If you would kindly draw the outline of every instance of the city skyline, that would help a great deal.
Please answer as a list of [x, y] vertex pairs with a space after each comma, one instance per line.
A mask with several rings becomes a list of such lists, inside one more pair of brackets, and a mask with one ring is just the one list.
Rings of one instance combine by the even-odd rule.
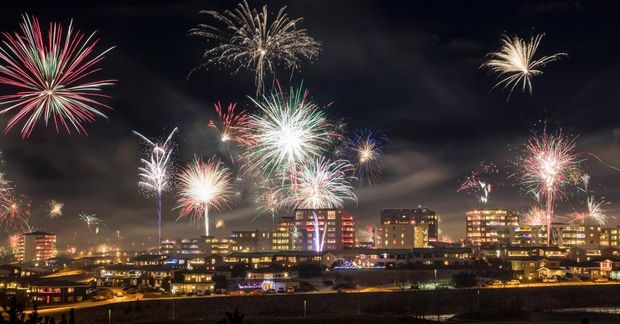
[[[455, 240], [465, 235], [465, 212], [474, 208], [504, 208], [526, 212], [533, 200], [506, 176], [515, 170], [512, 164], [534, 130], [540, 133], [546, 120], [549, 129], [562, 129], [577, 136], [577, 151], [594, 153], [613, 165], [620, 157], [617, 100], [614, 96], [618, 83], [607, 67], [618, 63], [613, 54], [619, 45], [606, 40], [613, 24], [598, 5], [564, 2], [548, 5], [532, 3], [495, 5], [441, 3], [435, 5], [391, 7], [374, 3], [330, 4], [330, 10], [309, 2], [287, 3], [291, 17], [304, 17], [303, 26], [323, 45], [319, 58], [292, 75], [279, 71], [284, 88], [303, 83], [320, 106], [334, 101], [329, 114], [342, 118], [354, 128], [380, 129], [391, 141], [385, 149], [385, 172], [378, 184], [357, 189], [357, 203], [345, 203], [345, 209], [355, 215], [358, 228], [378, 223], [382, 208], [414, 208], [420, 205], [435, 210], [441, 218], [440, 228]], [[76, 232], [88, 233], [78, 214], [82, 212], [95, 214], [105, 222], [108, 237], [120, 229], [122, 236], [140, 242], [147, 236], [156, 237], [156, 217], [152, 201], [143, 198], [137, 188], [140, 144], [130, 132], [135, 129], [151, 139], [179, 126], [177, 163], [185, 166], [196, 152], [206, 158], [214, 154], [226, 157], [215, 132], [206, 125], [215, 117], [213, 102], [236, 102], [244, 109], [255, 109], [246, 95], [254, 95], [254, 75], [242, 71], [231, 76], [227, 69], [214, 67], [187, 75], [200, 62], [205, 40], [187, 36], [187, 31], [205, 19], [197, 14], [200, 9], [227, 9], [230, 4], [190, 1], [172, 6], [161, 1], [146, 8], [139, 3], [108, 5], [83, 3], [73, 8], [24, 2], [20, 7], [2, 3], [3, 18], [0, 31], [14, 31], [25, 11], [45, 21], [74, 22], [85, 33], [97, 30], [103, 49], [116, 45], [102, 65], [106, 76], [120, 80], [111, 90], [109, 121], [101, 119], [88, 127], [90, 137], [58, 135], [50, 128], [38, 127], [27, 142], [16, 133], [8, 133], [1, 144], [7, 177], [17, 184], [17, 192], [30, 197], [32, 219], [37, 228], [58, 234], [60, 247]], [[544, 76], [534, 80], [534, 96], [516, 90], [506, 102], [507, 93], [499, 88], [491, 90], [494, 78], [478, 68], [488, 52], [500, 47], [499, 39], [503, 33], [527, 37], [546, 32], [540, 48], [541, 53], [568, 52], [568, 57], [547, 66]], [[495, 187], [487, 204], [480, 204], [474, 196], [457, 191], [459, 184], [482, 160], [497, 164], [505, 180]], [[211, 224], [222, 218], [226, 226], [213, 229], [218, 236], [239, 229], [268, 229], [272, 219], [266, 216], [249, 223], [256, 213], [253, 202], [245, 200], [215, 214]], [[609, 207], [613, 225], [619, 222], [614, 202], [620, 200], [617, 184], [620, 174], [591, 158], [588, 167], [593, 192], [612, 203]], [[174, 194], [164, 195], [163, 237], [192, 237], [201, 234], [202, 228], [186, 221], [175, 222], [178, 215]], [[62, 215], [52, 220], [46, 217], [50, 198], [64, 203]], [[560, 215], [585, 207], [577, 200], [560, 203], [556, 209]], [[591, 23], [584, 30], [572, 20]], [[443, 19], [436, 13], [450, 11]], [[600, 35], [599, 40], [590, 38], [593, 32]], [[360, 78], [361, 69], [371, 77]], [[270, 3], [274, 8], [284, 3]], [[589, 47], [580, 46], [587, 39]]]

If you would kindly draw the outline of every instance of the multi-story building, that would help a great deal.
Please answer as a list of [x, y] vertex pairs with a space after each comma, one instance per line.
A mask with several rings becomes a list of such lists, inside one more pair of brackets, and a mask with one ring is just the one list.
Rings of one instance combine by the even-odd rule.
[[163, 239], [160, 244], [160, 250], [162, 254], [200, 254], [204, 253], [204, 237], [200, 238], [185, 238]]
[[599, 246], [601, 242], [601, 228], [599, 225], [583, 224], [552, 223], [552, 227], [553, 233], [552, 242], [556, 245], [569, 247], [578, 246]]
[[234, 242], [232, 249], [233, 252], [271, 252], [271, 239], [270, 232], [264, 231], [254, 230], [249, 231], [233, 231], [230, 239]]
[[382, 224], [375, 226], [374, 234], [374, 247], [380, 249], [402, 249], [427, 247], [429, 246], [428, 231], [428, 224]]
[[281, 217], [278, 222], [276, 230], [280, 232], [288, 232], [289, 246], [288, 250], [295, 251], [299, 250], [302, 243], [302, 238], [306, 235], [303, 229], [297, 226], [296, 222], [295, 217], [290, 217]]
[[381, 224], [424, 224], [428, 225], [428, 233], [429, 241], [434, 242], [438, 241], [439, 234], [438, 233], [438, 217], [435, 211], [429, 209], [418, 205], [418, 208], [410, 209], [383, 209], [381, 213]]
[[618, 227], [601, 228], [600, 243], [601, 246], [618, 247], [620, 242], [619, 238], [619, 234], [620, 226], [616, 226]]
[[510, 244], [510, 228], [519, 226], [518, 215], [509, 210], [499, 209], [490, 209], [488, 210], [475, 210], [466, 212], [466, 238], [469, 243], [476, 246], [506, 245]]
[[520, 224], [517, 226], [513, 226], [508, 228], [509, 237], [511, 246], [535, 246], [546, 245], [547, 241], [546, 237], [547, 237], [546, 229], [546, 225], [536, 225]]
[[[323, 246], [322, 250], [340, 250], [344, 248], [353, 248], [355, 244], [355, 235], [354, 218], [352, 214], [339, 209], [297, 209], [294, 211], [295, 215], [296, 226], [302, 230], [303, 234], [301, 240], [300, 249], [304, 251], [309, 251], [316, 250], [315, 246], [317, 242]], [[318, 232], [318, 239], [315, 238]]]
[[233, 249], [234, 242], [231, 238], [225, 237], [219, 237], [209, 236], [205, 237], [203, 236], [205, 248], [204, 246], [204, 254], [211, 254], [218, 255], [222, 256], [232, 252], [232, 247]]
[[56, 235], [40, 231], [28, 233], [20, 235], [18, 242], [17, 257], [18, 262], [23, 263], [32, 263], [36, 266], [43, 263], [44, 260], [55, 257], [57, 252], [56, 247]]

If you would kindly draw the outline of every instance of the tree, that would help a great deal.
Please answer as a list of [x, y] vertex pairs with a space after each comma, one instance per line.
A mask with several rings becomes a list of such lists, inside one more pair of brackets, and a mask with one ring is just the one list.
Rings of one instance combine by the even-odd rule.
[[460, 288], [473, 287], [477, 285], [477, 277], [476, 273], [472, 272], [461, 271], [453, 275], [452, 278], [453, 285], [457, 288]]
[[308, 263], [303, 263], [298, 266], [298, 273], [300, 278], [307, 278], [320, 277], [322, 274], [322, 266], [320, 263], [312, 262], [306, 262]]
[[218, 321], [218, 324], [242, 324], [243, 322], [244, 315], [239, 312], [238, 307], [236, 307], [234, 312], [226, 312], [226, 317], [220, 321]]
[[247, 264], [243, 263], [236, 263], [232, 266], [231, 271], [231, 277], [234, 278], [242, 278], [246, 276], [247, 272]]
[[225, 275], [215, 275], [213, 278], [214, 284], [214, 288], [217, 289], [228, 289], [228, 284], [227, 279]]

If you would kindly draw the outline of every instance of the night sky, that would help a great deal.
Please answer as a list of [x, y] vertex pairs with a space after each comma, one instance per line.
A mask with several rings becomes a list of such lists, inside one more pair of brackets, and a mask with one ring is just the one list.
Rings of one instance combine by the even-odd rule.
[[[380, 184], [357, 190], [359, 203], [345, 207], [356, 215], [359, 226], [378, 223], [381, 208], [426, 206], [440, 213], [442, 230], [455, 240], [465, 235], [465, 211], [479, 206], [474, 196], [455, 192], [461, 180], [482, 160], [496, 163], [504, 176], [515, 172], [513, 162], [528, 137], [545, 126], [577, 136], [578, 151], [593, 152], [612, 165], [620, 166], [620, 44], [617, 10], [604, 2], [550, 1], [417, 1], [413, 2], [375, 1], [269, 1], [270, 12], [285, 4], [290, 17], [304, 17], [303, 25], [311, 36], [322, 43], [322, 52], [315, 62], [304, 64], [294, 74], [279, 70], [277, 76], [284, 86], [305, 84], [318, 104], [334, 103], [328, 111], [333, 118], [344, 118], [350, 128], [379, 129], [392, 140], [386, 149], [385, 174]], [[30, 140], [22, 140], [15, 131], [3, 136], [1, 144], [7, 177], [16, 183], [18, 192], [31, 197], [33, 222], [38, 228], [59, 234], [59, 249], [67, 245], [76, 231], [80, 242], [86, 240], [86, 227], [76, 219], [80, 211], [95, 213], [108, 224], [102, 236], [121, 230], [126, 248], [157, 233], [154, 200], [146, 198], [136, 189], [139, 143], [130, 131], [137, 130], [150, 137], [162, 136], [175, 127], [179, 127], [177, 160], [181, 166], [191, 160], [193, 155], [223, 154], [215, 132], [206, 125], [214, 115], [212, 105], [214, 101], [235, 102], [249, 110], [254, 109], [246, 95], [254, 95], [253, 73], [244, 70], [232, 76], [230, 69], [214, 67], [194, 73], [188, 80], [188, 73], [200, 63], [207, 40], [188, 36], [188, 30], [197, 24], [212, 21], [198, 11], [232, 9], [237, 1], [91, 1], [17, 1], [0, 2], [0, 31], [16, 31], [22, 13], [33, 14], [45, 22], [53, 20], [67, 24], [72, 18], [79, 29], [89, 33], [96, 30], [101, 41], [99, 49], [116, 46], [103, 63], [101, 77], [119, 79], [118, 84], [108, 90], [114, 110], [88, 127], [89, 136], [57, 135], [53, 129], [39, 124]], [[546, 32], [537, 55], [566, 52], [569, 56], [546, 66], [542, 76], [534, 79], [533, 96], [516, 91], [507, 103], [507, 91], [492, 88], [495, 78], [478, 68], [488, 52], [497, 49], [502, 33], [527, 37]], [[610, 214], [620, 218], [619, 173], [592, 160], [586, 164], [594, 193], [610, 202]], [[225, 218], [226, 228], [216, 230], [216, 235], [228, 235], [232, 229], [267, 229], [271, 224], [267, 217], [251, 222], [255, 208], [247, 202], [239, 202], [230, 210], [213, 213], [213, 220]], [[533, 201], [510, 178], [504, 177], [486, 207], [526, 210]], [[164, 236], [196, 237], [204, 231], [185, 220], [175, 222], [174, 193], [166, 195]], [[44, 204], [49, 198], [65, 202], [64, 214], [58, 220], [46, 220]], [[573, 198], [558, 205], [559, 214], [583, 207], [583, 199]], [[265, 2], [250, 1], [250, 6], [261, 6]], [[2, 115], [0, 122], [3, 128], [8, 118]]]

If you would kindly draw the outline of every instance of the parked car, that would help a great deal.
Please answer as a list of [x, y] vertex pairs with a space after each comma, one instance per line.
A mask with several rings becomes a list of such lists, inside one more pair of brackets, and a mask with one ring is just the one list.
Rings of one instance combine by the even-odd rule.
[[505, 284], [500, 280], [493, 280], [492, 282], [491, 280], [490, 286], [495, 287], [503, 286]]
[[223, 288], [220, 288], [216, 289], [214, 293], [219, 295], [222, 294], [227, 294], [227, 290]]
[[604, 283], [609, 281], [608, 278], [604, 277], [599, 277], [593, 280], [595, 281], [593, 282], [598, 283]]
[[285, 293], [285, 289], [283, 287], [279, 287], [277, 291], [277, 293]]
[[558, 281], [559, 280], [555, 277], [550, 277], [552, 278], [543, 278], [543, 283], [557, 283]]
[[244, 296], [246, 295], [245, 291], [241, 290], [237, 290], [239, 291], [233, 291], [229, 294], [232, 296]]
[[295, 288], [293, 287], [288, 287], [286, 292], [289, 293], [293, 293], [295, 292]]
[[264, 294], [263, 290], [259, 289], [252, 291], [248, 294], [251, 296], [260, 296], [264, 295]]
[[276, 290], [274, 289], [269, 289], [264, 292], [266, 294], [276, 294]]
[[205, 295], [204, 291], [200, 290], [197, 290], [196, 293], [197, 296], [203, 296]]
[[520, 283], [520, 281], [516, 279], [515, 279], [508, 281], [506, 284], [510, 286], [518, 286]]

